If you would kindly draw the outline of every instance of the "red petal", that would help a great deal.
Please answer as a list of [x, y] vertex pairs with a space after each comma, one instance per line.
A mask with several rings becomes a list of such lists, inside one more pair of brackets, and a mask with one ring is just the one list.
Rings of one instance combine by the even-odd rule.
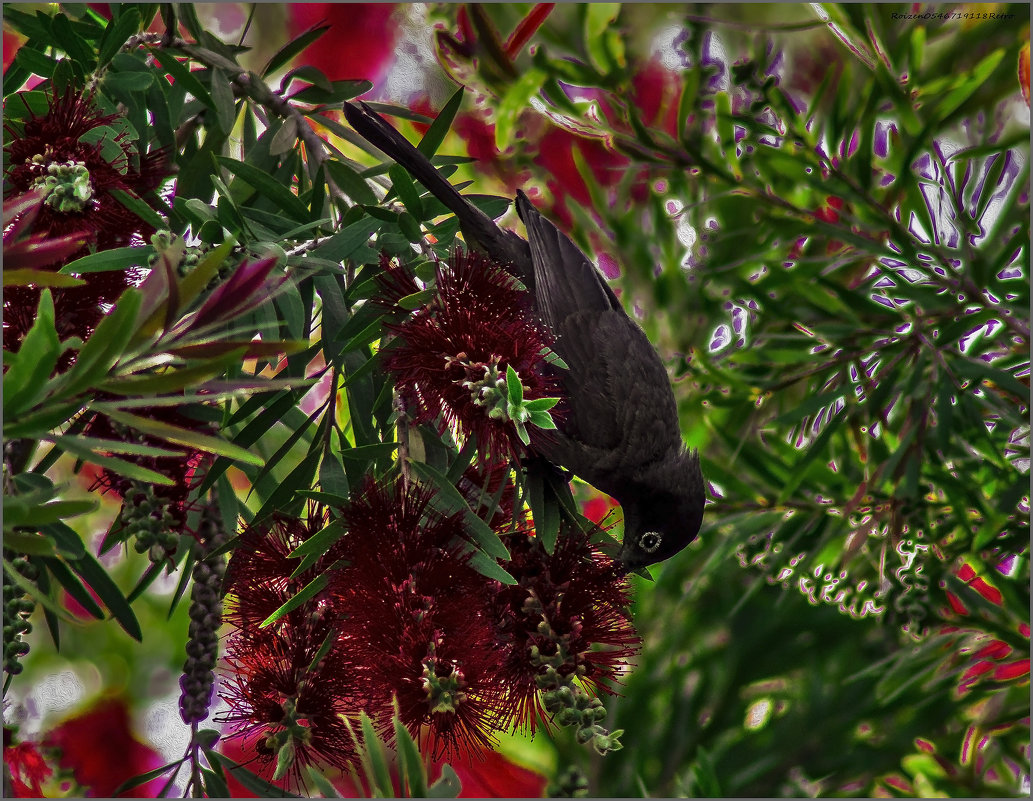
[[993, 678], [1000, 681], [1010, 680], [1020, 677], [1029, 675], [1030, 667], [1030, 659], [1023, 659], [997, 666], [994, 671]]

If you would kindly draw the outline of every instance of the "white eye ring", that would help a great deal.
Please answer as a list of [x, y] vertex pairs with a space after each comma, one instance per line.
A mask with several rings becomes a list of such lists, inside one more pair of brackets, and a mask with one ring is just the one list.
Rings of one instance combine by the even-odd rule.
[[638, 545], [640, 549], [647, 553], [653, 553], [659, 548], [662, 542], [662, 536], [659, 532], [647, 531], [639, 537]]

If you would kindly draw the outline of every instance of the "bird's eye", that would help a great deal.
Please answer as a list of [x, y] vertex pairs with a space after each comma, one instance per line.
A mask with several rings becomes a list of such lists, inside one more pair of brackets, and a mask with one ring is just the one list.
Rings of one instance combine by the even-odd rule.
[[658, 549], [662, 541], [662, 535], [656, 532], [645, 532], [639, 539], [638, 544], [641, 549], [647, 553], [652, 553]]

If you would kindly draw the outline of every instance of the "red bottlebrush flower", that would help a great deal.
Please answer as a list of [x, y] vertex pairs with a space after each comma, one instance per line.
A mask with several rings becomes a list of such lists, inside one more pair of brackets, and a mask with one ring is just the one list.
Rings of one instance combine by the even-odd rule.
[[313, 26], [328, 23], [331, 27], [328, 32], [304, 50], [296, 63], [315, 66], [332, 79], [349, 79], [364, 78], [376, 83], [383, 79], [394, 61], [399, 30], [398, 22], [394, 14], [398, 3], [299, 3], [288, 5], [289, 20], [288, 25], [289, 34], [293, 39]]
[[400, 483], [391, 488], [370, 484], [341, 516], [348, 533], [343, 541], [346, 566], [335, 578], [335, 609], [342, 618], [343, 639], [357, 663], [368, 700], [366, 708], [382, 733], [390, 734], [393, 697], [398, 699], [400, 720], [416, 738], [426, 725], [434, 753], [455, 753], [490, 746], [492, 733], [500, 728], [503, 696], [487, 603], [487, 581], [470, 567], [462, 545], [467, 536], [461, 514], [443, 515], [430, 508], [431, 492], [417, 486], [402, 487]]
[[355, 666], [346, 648], [336, 644], [320, 655], [330, 633], [321, 621], [302, 620], [297, 626], [293, 622], [277, 631], [271, 628], [256, 630], [250, 638], [232, 637], [227, 646], [226, 667], [231, 676], [223, 682], [220, 694], [231, 708], [216, 720], [229, 725], [229, 738], [239, 738], [243, 749], [251, 752], [262, 765], [260, 772], [278, 779], [286, 777], [291, 786], [302, 785], [301, 769], [312, 764], [327, 765], [343, 769], [349, 767], [355, 758], [354, 745], [345, 720], [359, 713], [354, 701], [358, 695]]
[[558, 383], [543, 371], [551, 341], [545, 330], [535, 322], [528, 295], [502, 268], [480, 254], [456, 250], [449, 265], [438, 263], [435, 299], [400, 325], [389, 326], [398, 338], [383, 353], [385, 368], [395, 376], [397, 387], [417, 423], [437, 421], [443, 430], [447, 425], [465, 436], [475, 435], [481, 457], [497, 460], [520, 458], [519, 429], [506, 407], [506, 372], [511, 367], [519, 378], [525, 401], [532, 402], [557, 395]]
[[[131, 730], [128, 704], [124, 698], [114, 698], [101, 701], [84, 713], [66, 721], [47, 734], [43, 742], [44, 747], [58, 749], [61, 753], [59, 767], [71, 771], [77, 783], [88, 790], [87, 797], [111, 797], [115, 789], [128, 779], [156, 768], [162, 764], [161, 755], [135, 737]], [[125, 792], [120, 797], [153, 797], [164, 783], [164, 779], [160, 777]]]
[[[248, 526], [241, 532], [238, 545], [228, 566], [225, 581], [225, 593], [231, 598], [224, 618], [236, 627], [243, 638], [267, 636], [258, 627], [268, 617], [337, 559], [341, 549], [340, 543], [335, 545], [311, 568], [295, 578], [290, 578], [301, 562], [289, 557], [290, 553], [327, 525], [330, 516], [312, 505], [305, 521], [275, 513], [270, 520]], [[291, 611], [273, 626], [273, 630], [299, 625], [305, 619], [313, 616], [314, 605], [308, 604]], [[318, 595], [313, 601], [317, 605], [321, 599]]]
[[[141, 197], [157, 188], [165, 177], [167, 158], [162, 151], [136, 155], [125, 132], [102, 138], [118, 122], [118, 114], [104, 115], [93, 104], [91, 96], [67, 91], [63, 96], [52, 95], [46, 115], [29, 117], [23, 124], [5, 123], [5, 198], [39, 189], [45, 194], [33, 226], [33, 234], [51, 239], [82, 238], [84, 245], [75, 251], [50, 254], [52, 258], [36, 262], [36, 268], [54, 268], [96, 250], [103, 250], [145, 241], [155, 230], [120, 203], [112, 192], [117, 190]], [[134, 277], [123, 271], [109, 271], [85, 275], [85, 285], [55, 290], [54, 297], [59, 338], [78, 336], [85, 339], [101, 319], [104, 305], [113, 303]], [[41, 290], [35, 287], [14, 286], [4, 289], [4, 347], [14, 351], [32, 323]], [[108, 159], [104, 153], [117, 153]]]
[[25, 798], [31, 797], [44, 798], [42, 785], [53, 772], [40, 753], [37, 744], [32, 742], [23, 742], [9, 746], [10, 730], [5, 728], [4, 733], [5, 744], [3, 754], [4, 762], [10, 775], [11, 789], [14, 797]]
[[576, 676], [593, 690], [611, 692], [629, 657], [635, 653], [639, 641], [627, 611], [630, 590], [619, 566], [590, 543], [588, 534], [578, 529], [562, 529], [551, 556], [536, 537], [521, 531], [506, 540], [512, 559], [503, 566], [519, 582], [513, 586], [498, 585], [493, 602], [499, 650], [506, 655], [504, 671], [518, 721], [534, 731], [543, 710], [538, 696], [539, 680], [551, 667], [562, 677]]
[[264, 764], [263, 772], [271, 773], [274, 756], [280, 760], [277, 778], [288, 777], [290, 784], [298, 785], [302, 766], [317, 763], [343, 768], [354, 758], [353, 744], [343, 717], [358, 714], [358, 699], [364, 697], [356, 683], [357, 674], [348, 644], [339, 639], [337, 610], [331, 606], [328, 592], [320, 593], [265, 628], [260, 624], [332, 563], [340, 549], [334, 545], [313, 568], [295, 578], [290, 578], [300, 563], [288, 555], [328, 523], [328, 515], [313, 504], [305, 520], [278, 515], [265, 522], [250, 525], [243, 531], [228, 568], [224, 587], [229, 598], [225, 619], [237, 628], [227, 642], [225, 673], [229, 674], [220, 694], [230, 704], [230, 711], [218, 719], [228, 723], [243, 747]]

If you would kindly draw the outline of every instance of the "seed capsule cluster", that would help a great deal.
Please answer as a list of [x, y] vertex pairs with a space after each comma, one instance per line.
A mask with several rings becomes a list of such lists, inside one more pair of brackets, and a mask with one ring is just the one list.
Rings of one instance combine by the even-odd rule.
[[188, 724], [205, 720], [208, 716], [214, 688], [214, 670], [218, 656], [218, 631], [222, 621], [222, 587], [226, 564], [225, 555], [206, 556], [219, 548], [228, 538], [215, 505], [210, 503], [203, 509], [198, 533], [201, 539], [204, 556], [196, 561], [192, 574], [189, 638], [186, 647], [187, 656], [180, 681], [181, 692], [180, 703], [181, 718]]
[[[32, 627], [28, 620], [35, 608], [35, 602], [13, 581], [5, 564], [3, 572], [4, 602], [3, 613], [4, 671], [9, 674], [16, 675], [22, 672], [23, 667], [20, 660], [29, 652], [31, 646], [22, 638], [31, 632]], [[26, 556], [15, 556], [6, 550], [3, 555], [20, 575], [30, 581], [34, 581], [39, 572]]]

